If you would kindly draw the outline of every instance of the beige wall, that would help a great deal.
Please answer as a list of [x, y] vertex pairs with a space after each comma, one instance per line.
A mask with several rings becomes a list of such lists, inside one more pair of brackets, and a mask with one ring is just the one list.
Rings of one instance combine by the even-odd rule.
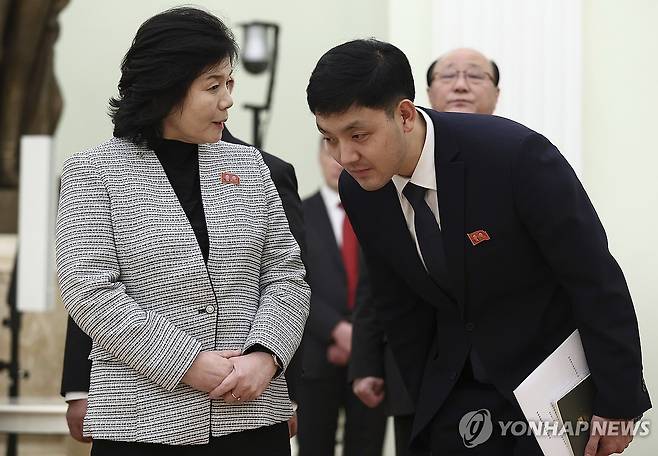
[[[607, 231], [611, 250], [624, 270], [634, 301], [639, 321], [647, 385], [656, 405], [658, 394], [658, 247], [653, 233], [658, 225], [658, 188], [656, 176], [658, 168], [658, 146], [656, 142], [658, 93], [655, 88], [658, 77], [658, 31], [658, 2], [651, 0], [635, 0], [623, 2], [612, 0], [589, 0], [585, 2], [583, 43], [584, 69], [583, 97], [584, 183]], [[658, 414], [654, 411], [645, 415], [652, 420], [654, 436], [638, 440], [627, 454], [638, 456], [654, 456], [658, 447]]]

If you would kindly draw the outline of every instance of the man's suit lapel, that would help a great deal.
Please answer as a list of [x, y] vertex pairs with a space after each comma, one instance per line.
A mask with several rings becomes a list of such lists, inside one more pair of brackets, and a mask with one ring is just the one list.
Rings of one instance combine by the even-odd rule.
[[449, 275], [452, 280], [452, 290], [459, 304], [463, 316], [465, 303], [464, 250], [465, 222], [464, 193], [464, 163], [460, 160], [458, 147], [449, 131], [443, 129], [439, 116], [433, 112], [428, 112], [433, 121], [435, 134], [435, 170], [437, 182], [437, 191], [442, 233]]
[[318, 192], [309, 199], [311, 212], [307, 217], [307, 223], [314, 225], [314, 229], [325, 244], [327, 253], [331, 258], [333, 263], [344, 276], [345, 271], [341, 253], [334, 233], [332, 224], [324, 201], [320, 192]]

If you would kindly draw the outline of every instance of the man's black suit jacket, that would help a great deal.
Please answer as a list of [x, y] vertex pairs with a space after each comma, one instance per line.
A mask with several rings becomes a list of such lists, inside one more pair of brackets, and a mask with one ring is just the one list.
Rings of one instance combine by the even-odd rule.
[[414, 406], [402, 379], [401, 374], [386, 338], [384, 330], [377, 318], [375, 306], [370, 302], [372, 298], [370, 290], [368, 286], [359, 288], [360, 297], [357, 301], [357, 306], [352, 315], [353, 330], [352, 337], [352, 349], [347, 380], [351, 382], [358, 378], [373, 376], [385, 379], [385, 397], [384, 401], [386, 413], [393, 416], [411, 415], [414, 411]]
[[[88, 358], [92, 344], [91, 338], [82, 331], [69, 316], [67, 328], [61, 390], [62, 396], [69, 392], [85, 392], [89, 390], [91, 366], [91, 362]], [[287, 217], [291, 232], [300, 246], [303, 259], [305, 252], [305, 244], [304, 223], [301, 202], [298, 193], [297, 179], [292, 165], [271, 154], [261, 151], [265, 163], [270, 170], [271, 176], [282, 201], [283, 208]], [[290, 397], [294, 400], [296, 393], [296, 381], [301, 374], [301, 367], [299, 356], [296, 355], [289, 365], [286, 375]], [[244, 145], [248, 144], [232, 136], [228, 129], [225, 129], [222, 136], [223, 141]]]
[[[513, 402], [513, 391], [573, 330], [579, 329], [596, 390], [594, 414], [611, 418], [633, 418], [651, 407], [643, 376], [637, 319], [623, 274], [608, 249], [606, 234], [582, 186], [566, 160], [547, 139], [521, 125], [500, 117], [428, 111], [435, 129], [435, 160], [440, 218], [449, 274], [450, 295], [429, 278], [420, 260], [401, 210], [398, 196], [392, 181], [377, 191], [367, 192], [345, 171], [340, 177], [340, 196], [358, 237], [367, 261], [378, 319], [382, 321], [405, 381], [416, 403], [413, 437], [419, 436], [451, 391], [473, 347], [479, 355], [488, 376], [499, 391]], [[467, 234], [484, 229], [491, 239], [473, 244]]]
[[[343, 377], [340, 381], [351, 381], [357, 377], [371, 375], [384, 376], [384, 364], [388, 366], [387, 379], [387, 410], [392, 414], [412, 414], [413, 406], [407, 398], [400, 375], [391, 359], [386, 363], [384, 357], [393, 357], [389, 350], [382, 356], [382, 334], [371, 310], [371, 306], [365, 305], [371, 296], [366, 265], [361, 258], [355, 309], [351, 310], [347, 308], [347, 289], [344, 265], [324, 200], [319, 191], [302, 202], [306, 227], [307, 255], [305, 259], [309, 275], [308, 281], [312, 291], [311, 306], [303, 341], [304, 348], [302, 365], [304, 378], [325, 378], [335, 376], [339, 369], [327, 360], [327, 349], [331, 342], [331, 332], [341, 320], [352, 321], [354, 325], [353, 331], [352, 348], [347, 379]], [[358, 331], [359, 341], [357, 337], [357, 314], [362, 315], [358, 320], [359, 324], [369, 322], [364, 331]]]
[[307, 280], [311, 289], [311, 307], [302, 344], [304, 348], [302, 365], [304, 378], [316, 378], [327, 377], [334, 374], [337, 368], [327, 360], [327, 349], [331, 341], [331, 334], [336, 325], [342, 320], [351, 321], [351, 312], [347, 307], [347, 289], [344, 265], [325, 203], [319, 191], [302, 202], [304, 215], [307, 247], [305, 261], [309, 274]]

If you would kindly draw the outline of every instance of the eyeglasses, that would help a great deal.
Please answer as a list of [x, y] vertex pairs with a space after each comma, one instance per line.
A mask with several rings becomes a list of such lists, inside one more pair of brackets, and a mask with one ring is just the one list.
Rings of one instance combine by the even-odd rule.
[[469, 85], [484, 85], [489, 79], [493, 84], [494, 80], [492, 75], [479, 69], [470, 69], [466, 70], [447, 70], [444, 72], [437, 73], [433, 80], [438, 80], [441, 84], [450, 85], [454, 84], [459, 79], [459, 75], [463, 74], [466, 81]]

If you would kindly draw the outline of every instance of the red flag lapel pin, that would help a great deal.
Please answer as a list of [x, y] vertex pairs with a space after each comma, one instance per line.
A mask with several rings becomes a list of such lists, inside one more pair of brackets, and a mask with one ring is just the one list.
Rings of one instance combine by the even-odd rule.
[[240, 177], [237, 175], [232, 173], [226, 172], [222, 172], [221, 175], [221, 182], [224, 183], [236, 185], [240, 185]]
[[482, 242], [487, 241], [491, 239], [487, 231], [483, 230], [478, 230], [467, 234], [468, 239], [469, 239], [473, 246], [475, 246]]

